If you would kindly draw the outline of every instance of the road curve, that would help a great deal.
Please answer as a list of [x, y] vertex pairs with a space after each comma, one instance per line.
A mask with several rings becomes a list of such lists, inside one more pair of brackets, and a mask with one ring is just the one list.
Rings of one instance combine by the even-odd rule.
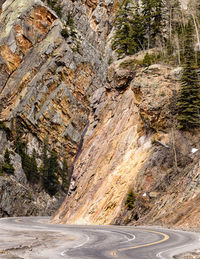
[[189, 232], [149, 227], [112, 226], [87, 226], [65, 225], [56, 225], [48, 223], [49, 218], [41, 217], [25, 217], [21, 218], [6, 218], [0, 219], [0, 258], [7, 259], [23, 258], [24, 259], [55, 259], [59, 258], [78, 259], [106, 259], [111, 258], [128, 259], [140, 259], [173, 258], [174, 255], [200, 248], [200, 235], [198, 234]]

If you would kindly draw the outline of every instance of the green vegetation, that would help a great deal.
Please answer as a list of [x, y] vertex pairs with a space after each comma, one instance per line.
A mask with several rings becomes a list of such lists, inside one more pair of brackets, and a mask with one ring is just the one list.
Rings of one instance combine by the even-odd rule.
[[8, 149], [6, 149], [4, 155], [4, 162], [1, 169], [1, 174], [5, 173], [9, 175], [15, 174], [14, 173], [14, 168], [12, 162], [11, 164], [10, 153]]
[[159, 54], [152, 54], [146, 53], [142, 62], [142, 65], [145, 66], [149, 66], [156, 63], [156, 62], [160, 61], [161, 57], [161, 55]]
[[178, 105], [179, 114], [178, 118], [179, 128], [185, 130], [183, 129], [188, 129], [195, 128], [200, 126], [200, 86], [196, 69], [195, 63], [195, 59], [193, 33], [193, 28], [191, 23], [189, 22], [186, 27], [186, 36], [185, 41], [184, 58], [185, 62], [184, 69], [182, 77], [182, 83], [181, 88], [179, 92]]
[[[200, 126], [200, 87], [197, 70], [200, 66], [199, 32], [200, 28], [199, 24], [200, 10], [199, 3], [192, 3], [196, 5], [196, 9], [193, 5], [193, 13], [185, 15], [181, 10], [180, 3], [178, 0], [165, 1], [165, 9], [163, 9], [163, 0], [141, 0], [139, 7], [138, 1], [128, 0], [124, 0], [121, 5], [116, 17], [114, 25], [116, 30], [114, 35], [112, 47], [118, 53], [118, 57], [121, 58], [127, 55], [131, 55], [141, 51], [148, 50], [154, 48], [160, 55], [146, 53], [142, 63], [143, 66], [148, 66], [156, 62], [161, 61], [175, 65], [179, 65], [183, 64], [184, 68], [182, 79], [182, 85], [180, 91], [177, 105], [178, 109], [178, 116], [177, 118], [180, 129], [192, 129]], [[126, 64], [124, 61], [120, 66], [136, 66], [135, 62], [131, 61], [132, 64]], [[162, 30], [168, 32], [163, 34]], [[163, 16], [164, 10], [165, 12], [165, 16]]]
[[116, 16], [115, 22], [115, 26], [116, 30], [113, 40], [112, 48], [117, 52], [119, 57], [122, 57], [124, 55], [131, 55], [136, 53], [141, 50], [149, 49], [154, 47], [157, 39], [161, 37], [162, 17], [162, 6], [163, 8], [162, 0], [142, 0], [142, 8], [139, 7], [138, 3], [133, 4], [131, 0], [124, 0]]
[[[44, 141], [42, 153], [42, 157], [37, 155], [34, 148], [31, 155], [27, 152], [27, 142], [23, 138], [23, 126], [21, 122], [17, 118], [15, 130], [11, 132], [9, 128], [2, 122], [0, 122], [0, 129], [9, 133], [13, 142], [14, 147], [14, 151], [20, 155], [22, 163], [22, 167], [26, 176], [27, 180], [32, 184], [41, 184], [45, 191], [51, 195], [55, 195], [61, 188], [66, 193], [68, 189], [68, 168], [66, 159], [64, 157], [62, 162], [62, 166], [59, 165], [58, 158], [58, 154], [54, 151], [48, 152], [48, 141], [46, 138]], [[0, 164], [0, 176], [7, 174], [11, 175], [14, 174], [14, 168], [11, 162], [9, 149], [6, 149], [4, 155], [4, 160]], [[37, 162], [37, 158], [43, 161], [40, 168], [38, 168]]]
[[61, 172], [62, 186], [61, 186], [63, 191], [66, 192], [67, 192], [68, 188], [68, 167], [66, 158], [63, 158], [63, 160]]
[[61, 31], [61, 34], [66, 40], [70, 35], [69, 31], [67, 27], [64, 27]]
[[144, 48], [147, 49], [154, 47], [155, 47], [155, 44], [156, 40], [161, 33], [162, 23], [162, 12], [163, 4], [162, 0], [142, 0], [142, 21], [143, 21], [142, 25], [143, 29], [145, 32]]
[[142, 61], [134, 59], [130, 60], [126, 60], [124, 61], [119, 65], [121, 69], [122, 68], [127, 69], [127, 68], [131, 69], [135, 69], [134, 68], [142, 66]]
[[72, 16], [71, 12], [68, 12], [67, 19], [65, 23], [65, 27], [61, 30], [61, 34], [65, 39], [69, 37], [70, 36], [74, 38], [78, 37], [77, 36], [77, 33], [76, 33], [74, 24], [74, 20]]
[[40, 179], [40, 176], [38, 170], [36, 159], [36, 152], [34, 149], [31, 156], [27, 153], [27, 144], [21, 140], [20, 136], [17, 136], [16, 140], [15, 141], [15, 151], [21, 156], [22, 162], [22, 167], [26, 176], [28, 181], [33, 184], [38, 184]]
[[74, 20], [72, 16], [71, 12], [68, 12], [67, 19], [66, 19], [64, 28], [61, 30], [61, 34], [66, 40], [68, 37], [72, 37], [73, 41], [74, 41], [72, 47], [71, 47], [73, 52], [77, 52], [80, 53], [80, 43], [77, 36], [77, 32], [76, 32], [74, 24]]
[[[194, 28], [193, 33], [199, 45], [199, 34], [200, 26], [198, 21], [200, 16], [200, 8], [198, 3], [196, 3], [196, 9], [191, 15], [187, 15], [182, 12], [179, 0], [166, 0], [165, 2], [162, 0], [141, 0], [139, 5], [139, 1], [128, 0], [124, 0], [120, 6], [116, 16], [114, 24], [115, 28], [115, 33], [113, 38], [112, 47], [117, 53], [120, 59], [126, 55], [132, 55], [139, 52], [155, 48], [160, 52], [160, 58], [155, 60], [151, 59], [148, 60], [149, 56], [145, 57], [144, 64], [152, 64], [152, 62], [162, 61], [174, 65], [180, 65], [185, 63], [184, 52], [185, 47], [186, 27], [187, 21], [190, 20]], [[197, 65], [200, 65], [200, 50], [196, 47], [195, 59]]]
[[47, 138], [44, 142], [42, 154], [42, 165], [40, 169], [41, 174], [42, 178], [42, 184], [46, 192], [53, 196], [54, 195], [58, 192], [59, 188], [58, 174], [60, 173], [60, 168], [58, 162], [58, 157], [56, 152], [55, 151], [51, 151], [50, 154], [50, 156], [48, 156], [47, 151]]
[[[124, 54], [126, 55], [130, 55], [136, 53], [140, 48], [138, 50], [137, 38], [135, 42], [135, 40], [133, 36], [134, 32], [133, 25], [132, 26], [133, 20], [133, 9], [134, 8], [130, 7], [131, 1], [129, 0], [124, 0], [116, 16], [115, 23], [116, 32], [113, 41], [112, 48], [115, 49], [118, 54], [119, 58], [120, 57]], [[135, 25], [137, 22], [136, 20]]]
[[10, 139], [12, 134], [10, 129], [6, 126], [4, 122], [0, 122], [0, 130], [1, 130], [5, 131], [7, 138]]
[[55, 11], [59, 18], [60, 17], [61, 19], [62, 15], [62, 8], [60, 4], [56, 2], [59, 2], [56, 0], [47, 0], [47, 3], [51, 9]]
[[[52, 196], [58, 192], [61, 187], [64, 192], [66, 192], [68, 188], [68, 169], [66, 160], [64, 158], [62, 169], [60, 167], [58, 161], [58, 154], [54, 151], [48, 152], [48, 141], [46, 138], [44, 141], [41, 159], [42, 163], [40, 168], [37, 167], [36, 152], [34, 149], [31, 156], [27, 153], [27, 146], [26, 142], [21, 140], [22, 138], [19, 126], [17, 129], [17, 135], [15, 141], [15, 151], [21, 156], [22, 162], [22, 167], [24, 171], [28, 181], [33, 184], [37, 184], [41, 183], [44, 190]], [[59, 176], [61, 177], [62, 183], [60, 184], [59, 180]]]
[[[60, 188], [60, 186], [65, 193], [68, 189], [68, 169], [67, 162], [65, 158], [63, 159], [62, 170], [58, 162], [58, 155], [55, 151], [51, 151], [49, 155], [48, 154], [48, 141], [49, 140], [45, 139], [43, 147], [42, 156], [42, 164], [40, 170], [40, 171], [42, 178], [42, 185], [46, 192], [47, 192], [52, 196], [56, 194]], [[60, 174], [62, 183], [60, 184], [58, 176], [59, 176]]]
[[41, 169], [42, 175], [42, 180], [43, 186], [46, 192], [53, 196], [54, 195], [58, 192], [59, 188], [58, 173], [59, 175], [60, 168], [58, 162], [58, 157], [56, 153], [57, 152], [51, 151], [50, 153], [50, 157], [47, 157], [45, 158], [46, 164], [44, 164], [44, 161]]
[[136, 199], [136, 196], [132, 189], [128, 192], [127, 198], [125, 203], [129, 211], [130, 210], [134, 208], [134, 204]]
[[59, 173], [59, 168], [60, 170], [58, 163], [58, 158], [56, 153], [52, 151], [49, 158], [48, 158], [47, 163], [44, 167], [44, 163], [43, 165], [43, 175], [42, 173], [43, 186], [45, 190], [46, 191], [51, 195], [55, 195], [57, 192], [59, 188], [59, 183], [57, 174]]

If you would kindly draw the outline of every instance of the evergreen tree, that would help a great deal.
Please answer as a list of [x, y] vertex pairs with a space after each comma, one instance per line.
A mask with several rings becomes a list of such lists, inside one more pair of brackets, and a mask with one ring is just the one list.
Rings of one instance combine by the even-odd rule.
[[128, 192], [127, 198], [125, 203], [128, 208], [128, 210], [130, 210], [134, 208], [134, 203], [136, 199], [136, 198], [135, 194], [132, 189]]
[[13, 174], [14, 174], [14, 168], [12, 162], [11, 164], [10, 154], [7, 148], [4, 154], [4, 162], [2, 166], [2, 172], [3, 172], [10, 175]]
[[63, 160], [62, 170], [61, 170], [62, 186], [62, 190], [65, 192], [67, 192], [68, 188], [68, 167], [67, 162], [65, 157]]
[[115, 21], [116, 32], [114, 37], [112, 46], [116, 51], [117, 53], [120, 58], [123, 54], [128, 55], [134, 54], [135, 52], [133, 41], [133, 28], [131, 23], [133, 14], [133, 9], [134, 8], [130, 7], [131, 1], [129, 0], [124, 0], [117, 14]]
[[152, 0], [153, 2], [153, 6], [154, 8], [152, 18], [153, 19], [152, 26], [152, 37], [154, 40], [153, 44], [155, 44], [155, 39], [156, 41], [157, 36], [161, 35], [162, 26], [162, 22], [163, 16], [162, 18], [163, 1], [161, 0]]
[[150, 66], [152, 64], [152, 60], [149, 54], [147, 53], [146, 53], [143, 60], [142, 64], [145, 66]]
[[47, 153], [48, 149], [48, 139], [46, 138], [45, 137], [42, 151], [42, 159], [43, 167], [43, 171], [46, 171], [44, 172], [48, 171], [48, 157]]
[[[52, 196], [56, 194], [59, 188], [58, 173], [59, 175], [60, 168], [58, 162], [58, 157], [56, 153], [57, 152], [51, 151], [50, 156], [50, 157], [44, 160], [43, 161], [42, 174], [43, 182], [43, 186], [46, 191]], [[44, 162], [45, 160], [46, 162], [46, 164], [44, 166]]]
[[139, 5], [137, 2], [134, 8], [134, 12], [130, 21], [130, 22], [132, 26], [132, 42], [134, 50], [134, 53], [136, 53], [141, 50], [144, 50], [145, 48], [145, 29], [143, 25], [144, 23], [144, 18], [140, 13], [139, 9]]
[[122, 4], [120, 9], [117, 14], [115, 22], [116, 31], [114, 37], [112, 47], [117, 51], [119, 58], [123, 55], [129, 55], [137, 53], [138, 51], [155, 47], [156, 43], [156, 38], [161, 37], [162, 19], [162, 12], [163, 4], [162, 0], [142, 0], [142, 5], [140, 9], [139, 5], [137, 1], [133, 4], [131, 0], [125, 0]]
[[40, 179], [40, 175], [38, 170], [36, 158], [36, 152], [34, 148], [32, 154], [32, 155], [29, 160], [30, 162], [29, 176], [29, 180], [31, 183], [38, 184]]
[[143, 24], [144, 29], [146, 33], [146, 47], [147, 49], [151, 48], [155, 46], [156, 38], [161, 34], [162, 22], [162, 11], [163, 5], [162, 0], [142, 0], [142, 6]]
[[40, 176], [38, 170], [36, 159], [36, 152], [34, 149], [31, 157], [27, 152], [27, 143], [23, 141], [21, 141], [21, 139], [20, 135], [17, 135], [15, 142], [15, 150], [21, 157], [22, 163], [22, 167], [28, 181], [34, 184], [36, 184], [39, 182]]
[[183, 73], [182, 78], [182, 84], [179, 92], [178, 105], [179, 114], [178, 119], [180, 129], [189, 129], [194, 128], [200, 126], [200, 87], [195, 65], [195, 56], [193, 42], [193, 25], [189, 22], [186, 28], [185, 51], [184, 49], [185, 64]]

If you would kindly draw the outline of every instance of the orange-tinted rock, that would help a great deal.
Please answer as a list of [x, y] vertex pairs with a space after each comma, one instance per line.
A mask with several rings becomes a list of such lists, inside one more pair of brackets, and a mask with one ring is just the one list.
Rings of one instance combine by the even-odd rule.
[[7, 44], [0, 46], [1, 55], [3, 58], [6, 64], [8, 69], [7, 70], [7, 71], [9, 74], [13, 72], [14, 72], [21, 62], [21, 60], [19, 56], [11, 51], [8, 46]]
[[22, 52], [24, 54], [26, 54], [28, 50], [29, 50], [32, 45], [32, 44], [23, 34], [23, 30], [21, 26], [17, 24], [14, 29], [16, 33], [16, 41], [19, 48]]
[[49, 30], [50, 25], [56, 20], [56, 17], [51, 13], [46, 8], [42, 6], [38, 6], [38, 7], [33, 8], [30, 14], [30, 16], [25, 19], [25, 24], [28, 29], [27, 30], [27, 37], [33, 41], [34, 42], [39, 42], [43, 39], [44, 35], [46, 35]]
[[98, 3], [97, 0], [86, 0], [86, 5], [89, 7], [95, 8], [96, 7]]

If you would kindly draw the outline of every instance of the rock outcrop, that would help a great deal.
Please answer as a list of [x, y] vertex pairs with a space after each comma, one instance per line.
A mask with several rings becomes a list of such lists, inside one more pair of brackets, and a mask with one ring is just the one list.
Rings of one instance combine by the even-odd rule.
[[73, 39], [69, 38], [66, 42], [60, 33], [63, 26], [57, 15], [40, 1], [30, 1], [25, 4], [23, 1], [18, 0], [14, 1], [6, 1], [3, 6], [0, 22], [1, 38], [0, 37], [1, 59], [1, 93], [2, 107], [1, 120], [7, 121], [7, 125], [13, 125], [17, 118], [21, 123], [24, 128], [25, 138], [34, 139], [38, 147], [47, 135], [48, 137], [49, 145], [53, 146], [58, 152], [62, 151], [67, 157], [70, 162], [72, 162], [81, 140], [81, 136], [88, 122], [89, 104], [89, 98], [92, 92], [101, 85], [105, 77], [105, 69], [96, 50], [85, 38], [81, 40], [80, 50], [75, 50]]
[[[17, 130], [21, 132], [20, 138], [26, 143], [27, 154], [31, 155], [37, 149], [36, 160], [40, 167], [44, 141], [49, 151], [54, 150], [59, 156], [59, 162], [66, 158], [70, 171], [71, 184], [65, 201], [51, 220], [57, 223], [93, 224], [159, 224], [183, 226], [199, 226], [200, 210], [194, 205], [200, 200], [199, 191], [200, 180], [199, 175], [200, 147], [198, 131], [186, 132], [179, 131], [176, 126], [177, 108], [177, 94], [180, 84], [182, 68], [168, 65], [156, 64], [146, 67], [142, 64], [146, 51], [117, 61], [111, 49], [111, 41], [113, 34], [113, 17], [118, 8], [117, 1], [112, 0], [100, 1], [92, 0], [78, 1], [58, 1], [55, 6], [48, 6], [46, 1], [34, 0], [1, 0], [0, 5], [0, 161], [3, 163], [5, 151], [8, 148], [14, 169], [14, 175], [0, 175], [0, 216], [43, 215], [49, 215], [59, 206], [64, 194], [60, 193], [55, 197], [51, 197], [41, 189], [40, 185], [33, 185], [28, 182], [24, 172], [21, 159], [16, 149]], [[129, 190], [133, 190], [135, 196], [131, 208], [127, 206], [126, 198]], [[67, 21], [69, 17], [73, 17], [73, 34], [67, 33], [70, 25]], [[188, 1], [181, 1], [186, 11]], [[150, 55], [157, 50], [151, 49]], [[20, 211], [18, 205], [22, 204]]]
[[28, 182], [26, 176], [22, 167], [22, 161], [20, 155], [16, 153], [12, 150], [12, 144], [7, 138], [6, 133], [2, 130], [0, 130], [0, 165], [3, 161], [3, 155], [6, 148], [11, 151], [10, 156], [11, 162], [14, 168], [14, 174], [10, 175], [2, 174], [0, 172], [0, 217], [17, 216], [36, 216], [41, 215], [45, 216], [50, 215], [56, 211], [63, 200], [64, 194], [63, 192], [59, 192], [56, 197], [52, 197], [47, 193], [38, 185], [33, 185]]
[[[15, 137], [19, 128], [22, 133], [21, 139], [27, 143], [27, 151], [29, 155], [36, 149], [38, 165], [41, 166], [41, 156], [44, 140], [48, 142], [48, 150], [55, 150], [59, 155], [59, 160], [67, 159], [69, 169], [72, 164], [82, 142], [82, 137], [87, 128], [90, 109], [90, 99], [96, 89], [101, 88], [106, 78], [107, 64], [105, 60], [108, 55], [105, 49], [105, 37], [109, 34], [110, 30], [108, 19], [107, 7], [112, 8], [111, 2], [101, 8], [98, 3], [66, 2], [61, 3], [63, 16], [62, 21], [56, 13], [40, 0], [33, 0], [26, 2], [19, 0], [0, 1], [1, 14], [0, 19], [0, 100], [1, 111], [0, 118]], [[12, 163], [18, 165], [15, 169], [14, 179], [20, 183], [26, 190], [27, 182], [21, 164], [15, 151], [15, 140], [11, 138], [8, 145], [10, 151], [16, 157], [12, 159]], [[76, 37], [63, 38], [60, 33], [65, 26], [65, 21], [69, 12], [73, 14], [75, 25]], [[4, 207], [4, 199], [15, 208], [10, 200], [20, 196], [14, 193], [9, 197], [5, 192], [1, 197], [1, 209], [7, 211]], [[6, 184], [13, 186], [14, 180], [10, 181], [8, 176], [8, 182], [0, 176], [0, 183], [2, 180], [2, 190]], [[4, 144], [5, 138], [3, 137], [0, 144], [2, 148], [1, 152], [2, 156], [6, 148]], [[32, 210], [33, 214], [44, 214], [47, 210], [43, 208], [38, 213], [34, 213], [35, 209]], [[31, 193], [34, 202], [34, 188], [28, 191], [26, 197]], [[93, 5], [99, 8], [98, 12], [94, 13]], [[24, 210], [18, 215], [29, 215]], [[47, 195], [45, 202], [49, 199], [51, 204], [51, 198]], [[25, 178], [22, 184], [20, 177]], [[56, 198], [57, 204], [54, 209], [60, 204]], [[16, 214], [7, 214], [11, 216]]]
[[[153, 65], [147, 68], [141, 68], [134, 64], [134, 58], [126, 58], [111, 65], [108, 71], [108, 82], [94, 100], [93, 105], [93, 115], [90, 119], [91, 123], [85, 136], [82, 151], [75, 165], [70, 193], [54, 217], [53, 222], [80, 224], [138, 224], [145, 223], [181, 225], [185, 226], [190, 225], [199, 226], [199, 210], [194, 204], [199, 200], [199, 132], [187, 133], [180, 132], [175, 128], [176, 100], [180, 82], [176, 74], [178, 69], [164, 65]], [[128, 210], [126, 204], [126, 198], [130, 188], [134, 190], [136, 198], [132, 209]], [[187, 209], [191, 213], [184, 213]], [[191, 151], [194, 147], [196, 152]]]

